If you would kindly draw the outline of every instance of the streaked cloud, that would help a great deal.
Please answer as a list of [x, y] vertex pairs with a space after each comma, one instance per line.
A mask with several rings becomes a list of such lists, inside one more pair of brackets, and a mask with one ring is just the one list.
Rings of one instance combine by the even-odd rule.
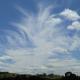
[[[34, 73], [50, 72], [50, 71], [52, 72], [61, 73], [62, 70], [62, 75], [65, 71], [74, 69], [76, 72], [77, 68], [75, 68], [80, 66], [79, 61], [80, 60], [75, 59], [70, 55], [74, 54], [70, 52], [73, 51], [77, 49], [79, 49], [80, 45], [78, 44], [80, 39], [80, 37], [75, 33], [71, 38], [68, 34], [66, 35], [64, 30], [61, 25], [65, 26], [63, 23], [65, 20], [59, 16], [62, 16], [68, 19], [73, 21], [74, 22], [69, 25], [65, 27], [66, 31], [74, 29], [79, 29], [79, 22], [77, 21], [80, 17], [77, 12], [69, 9], [65, 9], [64, 11], [59, 13], [56, 15], [51, 13], [52, 9], [51, 5], [50, 7], [44, 8], [40, 8], [39, 12], [36, 14], [31, 14], [25, 13], [29, 15], [27, 15], [17, 22], [11, 23], [16, 29], [17, 27], [17, 31], [9, 30], [4, 31], [6, 32], [5, 38], [7, 42], [6, 48], [4, 52], [7, 56], [0, 57], [2, 59], [8, 59], [8, 58], [12, 59], [15, 63], [12, 63], [7, 66], [6, 69], [7, 70], [11, 72], [24, 73]], [[69, 55], [61, 59], [58, 56], [56, 59], [48, 58], [51, 56], [55, 57], [57, 55], [61, 55], [62, 53], [63, 57], [65, 55]], [[23, 12], [24, 14], [24, 10], [21, 9], [23, 8], [20, 8]], [[80, 73], [79, 70], [78, 72]], [[5, 65], [6, 67], [6, 64]], [[36, 72], [35, 71], [36, 69]]]

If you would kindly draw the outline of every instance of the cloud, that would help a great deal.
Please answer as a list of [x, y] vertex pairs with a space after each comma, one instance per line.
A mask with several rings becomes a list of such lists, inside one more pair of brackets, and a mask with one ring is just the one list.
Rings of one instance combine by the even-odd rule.
[[78, 21], [73, 22], [71, 25], [70, 24], [67, 28], [67, 29], [72, 30], [80, 30], [80, 22]]
[[73, 21], [76, 20], [80, 19], [80, 17], [78, 13], [76, 11], [68, 9], [65, 9], [64, 11], [59, 14], [67, 18], [68, 19]]
[[[24, 73], [39, 73], [55, 71], [55, 72], [60, 73], [62, 71], [63, 74], [65, 72], [65, 68], [67, 70], [73, 69], [71, 68], [74, 67], [76, 72], [76, 70], [75, 66], [79, 67], [80, 66], [77, 61], [77, 60], [71, 57], [66, 56], [69, 59], [62, 58], [64, 59], [60, 59], [58, 56], [57, 59], [52, 59], [52, 61], [50, 61], [49, 57], [51, 56], [55, 57], [57, 55], [63, 55], [63, 56], [67, 54], [70, 56], [71, 56], [72, 53], [70, 52], [72, 51], [79, 47], [78, 42], [80, 39], [78, 35], [77, 34], [70, 37], [70, 35], [66, 35], [64, 31], [60, 25], [66, 26], [63, 24], [64, 20], [64, 19], [51, 13], [52, 9], [51, 7], [46, 7], [48, 8], [40, 8], [40, 10], [37, 15], [33, 14], [27, 15], [20, 20], [20, 21], [16, 23], [12, 23], [12, 25], [18, 30], [16, 31], [12, 30], [8, 30], [4, 31], [6, 32], [5, 38], [7, 45], [6, 44], [5, 54], [9, 57], [4, 56], [0, 58], [3, 59], [9, 58], [15, 62], [16, 63], [10, 64], [4, 69], [5, 69], [11, 72]], [[71, 20], [76, 20], [80, 18], [76, 12], [69, 9], [67, 9], [63, 12], [59, 13], [59, 15], [63, 15], [65, 18], [69, 18]], [[25, 11], [21, 9], [23, 8], [20, 9], [23, 11]], [[68, 30], [67, 28], [66, 32]], [[50, 67], [51, 65], [52, 67], [52, 68]], [[64, 64], [66, 65], [61, 65]], [[6, 67], [6, 64], [5, 65]]]
[[[68, 57], [67, 59], [67, 57], [64, 59], [55, 58], [51, 59], [47, 59], [47, 54], [41, 54], [43, 53], [39, 54], [41, 53], [38, 54], [36, 50], [36, 55], [34, 51], [33, 50], [31, 55], [29, 50], [19, 49], [21, 50], [15, 49], [17, 50], [9, 50], [8, 49], [7, 54], [12, 57], [13, 61], [14, 59], [16, 63], [8, 66], [7, 69], [8, 71], [12, 72], [23, 73], [34, 74], [38, 73], [49, 72], [49, 71], [54, 72], [58, 74], [60, 74], [58, 73], [62, 74], [67, 71], [71, 71], [71, 70], [76, 73], [77, 73], [76, 68], [77, 67], [79, 67], [80, 65], [79, 60], [77, 60], [73, 58], [69, 57], [71, 58]], [[79, 74], [79, 71], [78, 72]]]
[[72, 39], [72, 43], [70, 47], [70, 49], [71, 51], [80, 50], [80, 39], [79, 35], [76, 35], [76, 33]]
[[10, 56], [7, 56], [3, 55], [5, 56], [0, 56], [0, 60], [5, 60], [10, 59]]
[[[70, 58], [67, 58], [63, 60], [63, 59], [56, 58], [54, 59], [49, 60], [48, 64], [46, 65], [48, 68], [49, 70], [51, 68], [55, 73], [60, 74], [64, 74], [64, 72], [71, 71], [78, 74], [80, 73], [80, 71], [77, 71], [80, 69], [80, 65], [79, 60], [77, 60], [73, 58], [69, 59]], [[78, 66], [78, 70], [77, 68]]]

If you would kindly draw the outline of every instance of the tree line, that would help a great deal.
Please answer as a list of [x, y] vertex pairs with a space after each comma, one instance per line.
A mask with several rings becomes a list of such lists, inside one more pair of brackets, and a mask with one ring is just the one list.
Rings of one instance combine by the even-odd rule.
[[27, 74], [19, 74], [6, 72], [0, 72], [0, 80], [80, 80], [80, 76], [77, 75], [71, 72], [66, 72], [64, 76], [63, 75], [61, 76], [62, 75], [49, 74], [45, 74], [47, 73], [33, 75]]

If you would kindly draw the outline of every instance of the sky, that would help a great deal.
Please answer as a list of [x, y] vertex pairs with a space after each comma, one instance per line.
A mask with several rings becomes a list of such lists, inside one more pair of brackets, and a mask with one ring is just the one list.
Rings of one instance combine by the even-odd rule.
[[70, 71], [80, 75], [80, 4], [80, 0], [0, 0], [0, 71], [4, 71], [27, 74], [47, 73], [63, 74], [67, 71]]

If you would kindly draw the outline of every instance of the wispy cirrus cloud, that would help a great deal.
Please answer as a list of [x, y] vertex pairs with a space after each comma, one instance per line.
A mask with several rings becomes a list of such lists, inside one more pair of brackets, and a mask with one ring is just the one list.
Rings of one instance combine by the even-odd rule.
[[[70, 19], [68, 20], [72, 20], [73, 24], [75, 19], [76, 22], [79, 18], [80, 17], [77, 12], [73, 11], [74, 10], [67, 9], [62, 12], [57, 14], [57, 17], [56, 15], [51, 13], [52, 9], [51, 5], [50, 7], [45, 8], [41, 8], [40, 6], [40, 11], [36, 14], [31, 14], [25, 13], [26, 16], [21, 19], [18, 23], [13, 23], [11, 24], [17, 28], [17, 31], [9, 30], [5, 32], [7, 33], [5, 37], [7, 44], [5, 51], [4, 51], [7, 56], [6, 58], [12, 59], [15, 62], [13, 63], [12, 63], [5, 69], [11, 72], [23, 73], [38, 73], [47, 72], [51, 72], [55, 71], [57, 73], [64, 73], [66, 68], [66, 71], [72, 69], [72, 67], [74, 67], [74, 71], [76, 71], [76, 67], [80, 67], [79, 60], [77, 60], [70, 56], [72, 55], [71, 51], [73, 51], [80, 47], [80, 44], [79, 46], [78, 42], [80, 39], [80, 37], [75, 33], [71, 38], [69, 34], [66, 35], [64, 31], [64, 29], [60, 25], [66, 26], [63, 23], [65, 20], [58, 16], [65, 16], [63, 17]], [[68, 55], [62, 59], [61, 59], [58, 57], [55, 58], [56, 55], [61, 55], [62, 53], [62, 56]], [[72, 25], [71, 24], [65, 27], [67, 33], [70, 28], [69, 26]], [[51, 56], [53, 56], [53, 58], [48, 58]], [[4, 59], [5, 57], [4, 58], [2, 57], [1, 59]], [[77, 41], [77, 45], [76, 43]], [[22, 11], [22, 8], [21, 9]], [[27, 14], [29, 15], [26, 15]], [[63, 65], [64, 64], [66, 65]], [[35, 71], [36, 69], [36, 72]]]

